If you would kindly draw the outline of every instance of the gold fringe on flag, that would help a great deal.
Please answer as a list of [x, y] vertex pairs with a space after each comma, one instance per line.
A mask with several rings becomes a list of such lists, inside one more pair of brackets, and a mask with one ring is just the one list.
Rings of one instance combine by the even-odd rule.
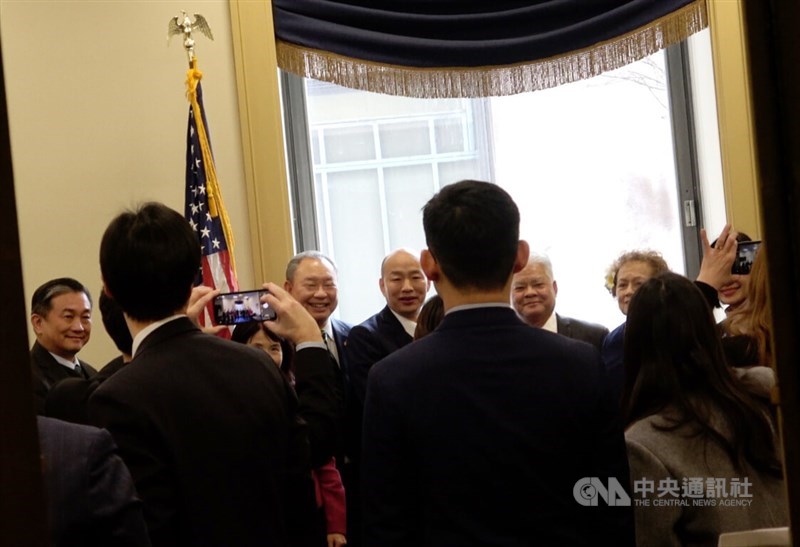
[[202, 73], [197, 67], [197, 59], [193, 58], [187, 74], [187, 97], [191, 105], [196, 126], [206, 175], [206, 189], [209, 206], [209, 212], [213, 218], [220, 218], [228, 249], [229, 258], [232, 272], [236, 275], [236, 269], [234, 257], [234, 249], [233, 232], [223, 201], [216, 174], [215, 166], [197, 94], [197, 87], [202, 77]]
[[417, 68], [376, 63], [343, 56], [319, 50], [305, 48], [283, 41], [277, 41], [278, 67], [301, 76], [334, 83], [346, 87], [385, 94], [421, 98], [471, 98], [510, 95], [544, 89], [593, 77], [642, 59], [682, 40], [708, 26], [706, 0], [698, 0], [625, 35], [579, 50], [541, 60], [501, 66], [437, 68]]

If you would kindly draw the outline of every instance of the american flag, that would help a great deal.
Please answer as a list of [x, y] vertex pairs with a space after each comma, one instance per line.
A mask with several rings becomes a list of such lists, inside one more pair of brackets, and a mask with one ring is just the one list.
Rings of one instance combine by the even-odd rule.
[[[192, 106], [189, 111], [187, 138], [185, 216], [197, 236], [202, 252], [202, 263], [196, 283], [220, 289], [221, 292], [238, 292], [238, 287], [233, 256], [233, 247], [232, 234], [219, 189], [207, 129], [207, 124], [202, 102], [202, 91], [198, 80], [192, 83], [192, 70], [196, 72], [199, 81], [199, 71], [194, 68], [190, 70], [189, 81], [189, 96]], [[202, 324], [210, 324], [210, 319], [213, 315], [212, 303], [209, 303], [201, 320]], [[200, 120], [198, 125], [198, 113]]]

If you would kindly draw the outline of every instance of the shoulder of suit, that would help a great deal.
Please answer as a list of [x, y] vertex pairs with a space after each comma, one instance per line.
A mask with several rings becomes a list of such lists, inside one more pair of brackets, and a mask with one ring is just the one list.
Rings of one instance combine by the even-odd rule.
[[377, 313], [371, 316], [360, 323], [354, 326], [350, 330], [350, 332], [357, 329], [362, 329], [371, 332], [377, 330], [381, 322], [386, 319], [384, 312], [389, 308], [385, 308]]
[[352, 325], [336, 318], [331, 318], [331, 324], [334, 330], [338, 332], [343, 335], [347, 335], [353, 327]]
[[91, 438], [109, 436], [108, 432], [94, 426], [69, 422], [53, 418], [42, 416], [37, 416], [37, 424], [39, 435], [41, 440], [60, 438], [66, 440], [70, 440], [71, 444], [75, 444], [80, 438], [84, 440]]
[[605, 326], [595, 323], [593, 323], [573, 318], [559, 315], [557, 313], [557, 322], [561, 323], [566, 326], [566, 325], [570, 325], [579, 326], [586, 329], [600, 331], [608, 334], [608, 330]]

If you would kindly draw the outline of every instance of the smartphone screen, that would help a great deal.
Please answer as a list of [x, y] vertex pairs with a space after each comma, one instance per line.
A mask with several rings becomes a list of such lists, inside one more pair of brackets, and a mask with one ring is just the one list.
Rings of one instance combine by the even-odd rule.
[[266, 303], [261, 303], [261, 297], [269, 291], [263, 289], [233, 293], [224, 293], [215, 297], [213, 304], [215, 323], [223, 325], [234, 325], [254, 321], [262, 321], [273, 320], [277, 317], [275, 311]]
[[738, 243], [737, 256], [732, 267], [732, 274], [747, 275], [750, 273], [755, 256], [762, 241], [745, 241]]

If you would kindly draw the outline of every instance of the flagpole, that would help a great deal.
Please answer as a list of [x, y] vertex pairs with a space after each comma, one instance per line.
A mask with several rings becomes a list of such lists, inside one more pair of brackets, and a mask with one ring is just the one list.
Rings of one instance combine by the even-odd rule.
[[[192, 34], [197, 30], [213, 41], [213, 36], [204, 16], [195, 13], [192, 21], [185, 11], [181, 14], [170, 19], [168, 29], [168, 39], [175, 35], [183, 35], [183, 46], [186, 51], [189, 67], [186, 78], [186, 95], [190, 105], [187, 139], [187, 150], [185, 200], [185, 216], [198, 239], [202, 257], [201, 266], [196, 283], [218, 289], [223, 293], [239, 291], [234, 258], [234, 246], [232, 228], [224, 206], [215, 168], [204, 110], [200, 81], [203, 75], [197, 67], [197, 59], [194, 54], [195, 42]], [[200, 320], [203, 325], [214, 316], [210, 302]], [[231, 332], [225, 328], [219, 335], [229, 337]]]

